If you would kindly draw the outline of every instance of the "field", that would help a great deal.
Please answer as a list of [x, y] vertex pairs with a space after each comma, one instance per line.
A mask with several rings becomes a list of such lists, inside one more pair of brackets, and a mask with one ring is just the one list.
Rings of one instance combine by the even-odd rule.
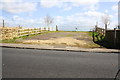
[[93, 42], [91, 32], [83, 32], [77, 31], [79, 32], [65, 31], [49, 31], [44, 33], [33, 35], [25, 36], [17, 38], [15, 38], [11, 40], [3, 40], [2, 42], [12, 43], [16, 43], [31, 44], [45, 45], [49, 45], [57, 47], [74, 47], [89, 48], [97, 48], [101, 47]]

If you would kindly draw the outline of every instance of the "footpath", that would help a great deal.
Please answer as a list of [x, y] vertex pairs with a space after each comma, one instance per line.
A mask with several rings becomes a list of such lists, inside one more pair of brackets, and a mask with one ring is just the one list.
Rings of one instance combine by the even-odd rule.
[[112, 49], [100, 48], [87, 48], [73, 47], [57, 47], [49, 45], [40, 45], [26, 44], [20, 44], [6, 43], [0, 43], [0, 47], [13, 48], [27, 49], [31, 49], [44, 50], [50, 50], [63, 51], [68, 51], [81, 52], [86, 52], [99, 53], [120, 53], [120, 50], [116, 49]]

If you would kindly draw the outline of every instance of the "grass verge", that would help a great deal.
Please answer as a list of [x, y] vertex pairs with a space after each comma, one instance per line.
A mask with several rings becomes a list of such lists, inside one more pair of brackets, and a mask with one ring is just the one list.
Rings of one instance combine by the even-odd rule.
[[18, 37], [16, 37], [12, 39], [4, 40], [0, 40], [0, 43], [21, 43], [16, 41], [18, 39], [25, 39], [29, 37], [40, 35], [46, 34], [52, 32], [50, 31], [46, 31], [48, 32], [44, 32], [39, 34], [33, 34], [24, 36]]

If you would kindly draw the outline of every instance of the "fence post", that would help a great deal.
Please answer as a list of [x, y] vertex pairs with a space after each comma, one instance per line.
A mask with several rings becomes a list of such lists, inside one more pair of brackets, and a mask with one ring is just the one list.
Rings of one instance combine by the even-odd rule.
[[56, 24], [56, 31], [58, 31], [58, 26]]
[[116, 28], [114, 28], [114, 48], [116, 48]]
[[3, 29], [5, 27], [4, 20], [3, 21]]
[[94, 29], [92, 34], [93, 40], [94, 43], [95, 41], [94, 31], [95, 33]]
[[31, 31], [28, 27], [28, 37], [31, 33], [29, 32]]
[[41, 28], [39, 28], [39, 32], [41, 32]]
[[20, 32], [20, 28], [18, 28], [18, 37], [20, 37], [21, 33]]
[[105, 24], [105, 35], [106, 37], [107, 28], [107, 24]]
[[18, 28], [18, 38], [20, 35], [20, 30]]
[[41, 33], [43, 31], [43, 27], [41, 27]]
[[48, 27], [48, 31], [50, 31], [50, 27]]
[[97, 32], [98, 22], [96, 22], [95, 28], [95, 32], [96, 30]]

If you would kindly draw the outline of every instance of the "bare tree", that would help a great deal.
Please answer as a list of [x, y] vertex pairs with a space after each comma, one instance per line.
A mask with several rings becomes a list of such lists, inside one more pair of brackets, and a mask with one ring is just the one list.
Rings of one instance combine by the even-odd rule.
[[50, 29], [50, 25], [52, 24], [54, 19], [50, 16], [48, 14], [47, 17], [46, 15], [44, 19], [46, 26], [47, 24], [48, 29]]
[[105, 30], [107, 30], [107, 28], [110, 23], [110, 16], [108, 14], [104, 14], [102, 17], [102, 22], [103, 22], [105, 26]]

